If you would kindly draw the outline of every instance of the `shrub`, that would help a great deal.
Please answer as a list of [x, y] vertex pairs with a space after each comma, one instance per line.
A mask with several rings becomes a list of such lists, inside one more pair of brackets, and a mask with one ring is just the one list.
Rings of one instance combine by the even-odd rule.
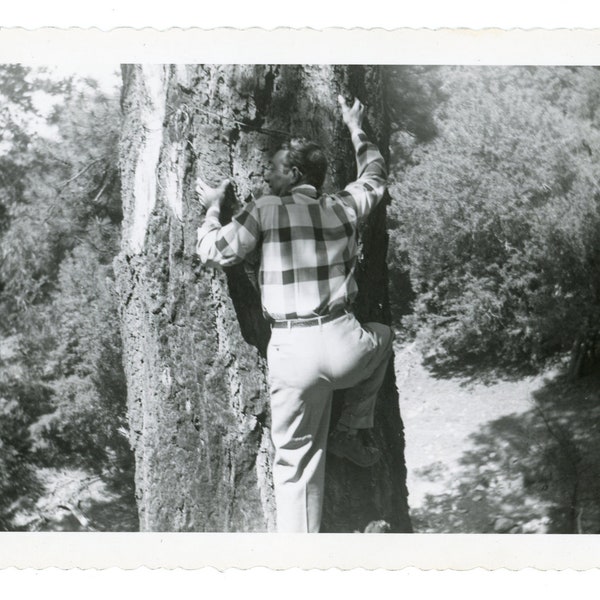
[[410, 162], [393, 187], [391, 214], [398, 227], [391, 232], [392, 247], [391, 260], [397, 265], [407, 255], [415, 297], [414, 314], [404, 322], [415, 329], [423, 326], [431, 353], [443, 361], [478, 360], [485, 356], [496, 363], [533, 365], [555, 353], [569, 349], [578, 333], [597, 318], [600, 306], [600, 192], [597, 186], [600, 170], [595, 157], [600, 155], [600, 130], [586, 116], [591, 90], [600, 88], [600, 73], [589, 69], [451, 68], [444, 70], [448, 100], [438, 112], [438, 136], [432, 143], [415, 147]]

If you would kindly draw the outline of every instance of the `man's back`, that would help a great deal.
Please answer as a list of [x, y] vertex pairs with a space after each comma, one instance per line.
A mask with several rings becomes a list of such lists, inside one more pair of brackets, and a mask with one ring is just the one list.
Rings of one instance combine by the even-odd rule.
[[303, 185], [293, 189], [290, 195], [285, 197], [267, 196], [255, 201], [262, 237], [262, 259], [260, 264], [259, 277], [263, 305], [267, 313], [274, 319], [293, 319], [325, 314], [338, 306], [343, 307], [351, 301], [357, 290], [353, 274], [356, 262], [356, 214], [345, 206], [338, 196], [318, 195], [314, 187]]
[[330, 313], [338, 307], [349, 305], [358, 293], [354, 275], [357, 247], [357, 222], [368, 215], [383, 197], [387, 175], [384, 160], [376, 146], [370, 143], [361, 129], [357, 128], [351, 133], [356, 155], [358, 178], [335, 195], [318, 195], [314, 185], [302, 184], [292, 188], [288, 195], [262, 197], [249, 203], [227, 226], [220, 228], [217, 210], [209, 209], [206, 222], [198, 234], [198, 252], [206, 264], [228, 266], [241, 262], [258, 248], [261, 253], [259, 279], [263, 309], [270, 318], [276, 320], [307, 318]]

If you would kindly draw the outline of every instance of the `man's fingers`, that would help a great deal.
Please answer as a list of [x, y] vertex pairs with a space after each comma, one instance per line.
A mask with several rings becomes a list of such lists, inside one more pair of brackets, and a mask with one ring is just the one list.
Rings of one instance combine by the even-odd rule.
[[343, 114], [361, 114], [364, 110], [364, 106], [358, 98], [355, 98], [353, 103], [351, 107], [347, 105], [346, 99], [342, 95], [338, 95], [338, 102], [340, 105]]
[[225, 197], [227, 188], [231, 183], [229, 179], [224, 180], [215, 188], [211, 187], [199, 177], [196, 180], [195, 190], [200, 203], [203, 207], [207, 208], [223, 201]]
[[205, 181], [204, 181], [199, 177], [197, 177], [196, 180], [196, 188], [198, 188], [205, 189], [209, 187]]
[[199, 193], [208, 193], [215, 190], [224, 191], [230, 184], [230, 180], [226, 179], [221, 182], [217, 188], [213, 188], [200, 178], [198, 177], [196, 180], [196, 191]]

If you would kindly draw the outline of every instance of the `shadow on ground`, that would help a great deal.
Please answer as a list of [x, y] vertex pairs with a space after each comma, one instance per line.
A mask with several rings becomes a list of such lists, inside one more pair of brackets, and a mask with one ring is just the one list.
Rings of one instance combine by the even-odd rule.
[[524, 362], [508, 363], [499, 366], [497, 357], [482, 355], [463, 355], [460, 360], [453, 359], [443, 360], [437, 354], [423, 358], [423, 364], [431, 375], [438, 379], [460, 378], [465, 386], [475, 383], [493, 384], [499, 381], [519, 381], [524, 377], [536, 375], [537, 371], [535, 367]]
[[426, 497], [422, 505], [410, 513], [416, 532], [458, 533], [600, 533], [600, 375], [592, 375], [573, 383], [560, 376], [547, 380], [542, 388], [532, 394], [532, 409], [524, 413], [504, 416], [483, 425], [470, 439], [471, 445], [460, 458], [459, 473], [444, 473], [445, 465], [437, 461], [419, 470], [420, 478], [445, 478], [451, 482], [444, 494]]

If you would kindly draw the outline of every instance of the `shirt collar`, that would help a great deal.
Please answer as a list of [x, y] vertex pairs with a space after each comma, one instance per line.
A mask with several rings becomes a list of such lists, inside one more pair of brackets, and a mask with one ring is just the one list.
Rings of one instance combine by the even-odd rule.
[[300, 193], [311, 198], [315, 199], [319, 196], [315, 187], [309, 184], [302, 184], [292, 188], [292, 193]]

